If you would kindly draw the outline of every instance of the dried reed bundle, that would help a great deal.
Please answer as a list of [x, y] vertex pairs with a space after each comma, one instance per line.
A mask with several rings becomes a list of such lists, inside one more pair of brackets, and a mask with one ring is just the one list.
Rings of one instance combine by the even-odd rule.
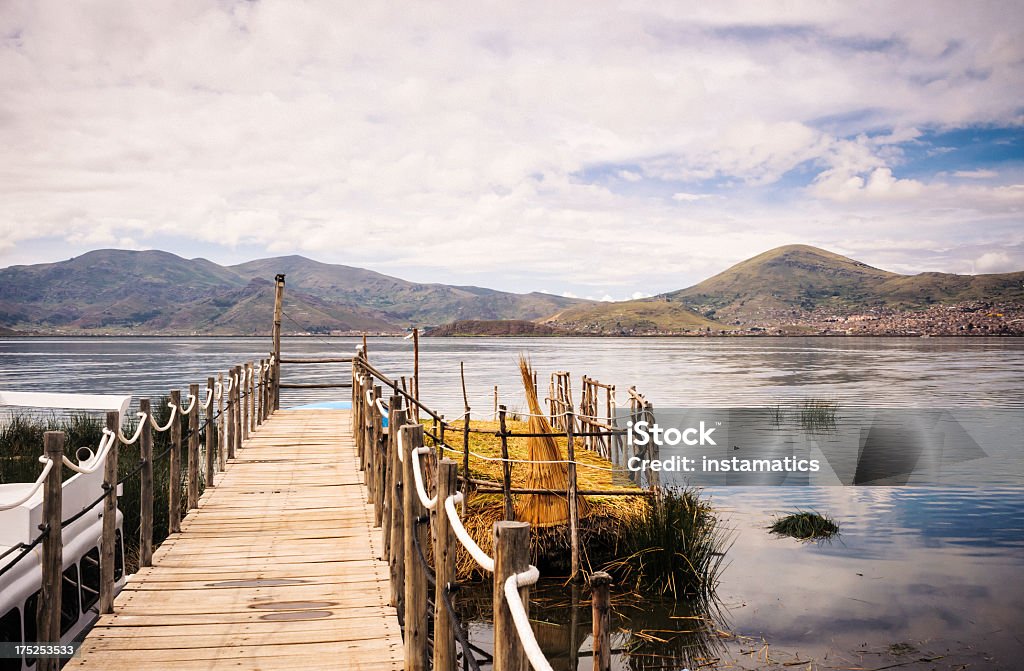
[[[545, 489], [564, 494], [533, 494], [520, 497], [516, 509], [516, 519], [527, 522], [536, 527], [545, 527], [567, 523], [569, 516], [567, 488], [568, 478], [568, 466], [564, 463], [529, 463], [527, 467], [526, 489]], [[543, 414], [534, 384], [533, 372], [526, 358], [520, 355], [519, 364], [530, 415], [527, 424], [529, 433], [553, 433], [551, 426]], [[564, 457], [554, 436], [544, 436], [527, 438], [528, 459], [532, 461], [562, 461]], [[584, 497], [577, 497], [578, 513], [581, 519], [591, 511]]]

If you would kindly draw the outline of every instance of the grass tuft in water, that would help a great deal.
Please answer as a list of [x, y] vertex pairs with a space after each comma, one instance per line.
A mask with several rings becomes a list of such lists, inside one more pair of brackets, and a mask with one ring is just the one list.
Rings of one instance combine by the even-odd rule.
[[839, 524], [829, 517], [813, 511], [796, 511], [777, 518], [772, 525], [768, 527], [771, 533], [789, 537], [804, 541], [823, 540], [831, 539], [839, 533]]
[[637, 592], [667, 594], [673, 598], [688, 597], [700, 599], [713, 599], [726, 552], [731, 542], [730, 534], [719, 522], [706, 501], [701, 499], [698, 490], [686, 488], [663, 488], [651, 501], [650, 508], [625, 531], [616, 554], [622, 558], [611, 562], [604, 568], [615, 574], [622, 585]]
[[836, 427], [836, 418], [839, 405], [838, 402], [820, 399], [809, 399], [804, 401], [800, 409], [800, 422], [803, 429], [812, 432], [819, 432], [834, 431]]

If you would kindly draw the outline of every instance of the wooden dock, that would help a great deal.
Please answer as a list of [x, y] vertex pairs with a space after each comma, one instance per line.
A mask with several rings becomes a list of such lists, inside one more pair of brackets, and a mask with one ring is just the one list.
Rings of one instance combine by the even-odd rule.
[[201, 497], [199, 507], [182, 520], [182, 533], [170, 536], [154, 554], [154, 565], [134, 574], [115, 602], [115, 614], [102, 616], [83, 643], [81, 656], [70, 661], [64, 668], [108, 671], [146, 669], [344, 669], [382, 671], [402, 668], [402, 637], [395, 611], [389, 604], [389, 568], [381, 559], [381, 534], [373, 528], [373, 505], [368, 505], [351, 431], [349, 410], [285, 410], [277, 412], [248, 438], [234, 462]]

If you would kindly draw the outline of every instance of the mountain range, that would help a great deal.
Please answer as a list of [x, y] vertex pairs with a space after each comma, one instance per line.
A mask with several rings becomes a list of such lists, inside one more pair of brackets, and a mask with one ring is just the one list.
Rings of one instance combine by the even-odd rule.
[[[271, 326], [275, 274], [286, 273], [285, 333], [399, 333], [412, 326], [437, 326], [454, 322], [471, 327], [448, 327], [439, 333], [468, 333], [482, 328], [487, 332], [548, 335], [573, 333], [610, 334], [673, 333], [722, 331], [778, 321], [817, 310], [845, 314], [881, 309], [913, 311], [936, 305], [979, 301], [1024, 304], [1024, 272], [984, 275], [929, 273], [901, 276], [812, 246], [794, 245], [773, 249], [736, 265], [696, 285], [645, 299], [608, 303], [536, 293], [518, 294], [478, 287], [415, 283], [360, 268], [322, 263], [300, 256], [275, 257], [225, 267], [201, 258], [187, 259], [162, 251], [97, 250], [57, 263], [12, 266], [0, 270], [0, 333], [266, 334]], [[541, 328], [499, 324], [510, 319], [535, 323]]]

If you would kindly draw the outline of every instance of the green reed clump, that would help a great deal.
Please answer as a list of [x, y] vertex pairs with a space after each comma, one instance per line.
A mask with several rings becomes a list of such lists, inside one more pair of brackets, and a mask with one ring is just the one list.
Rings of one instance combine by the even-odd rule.
[[816, 432], [831, 431], [835, 429], [837, 412], [839, 406], [838, 402], [819, 399], [809, 399], [804, 401], [800, 409], [800, 417], [801, 427], [807, 431]]
[[730, 534], [721, 524], [706, 501], [701, 499], [698, 490], [687, 488], [663, 488], [651, 499], [649, 509], [624, 531], [615, 555], [623, 558], [612, 561], [604, 568], [617, 575], [621, 584], [639, 592], [707, 599], [713, 597], [726, 552], [731, 542]]
[[786, 536], [805, 541], [833, 539], [839, 532], [839, 523], [825, 515], [812, 511], [797, 511], [779, 516], [768, 528], [771, 533]]

